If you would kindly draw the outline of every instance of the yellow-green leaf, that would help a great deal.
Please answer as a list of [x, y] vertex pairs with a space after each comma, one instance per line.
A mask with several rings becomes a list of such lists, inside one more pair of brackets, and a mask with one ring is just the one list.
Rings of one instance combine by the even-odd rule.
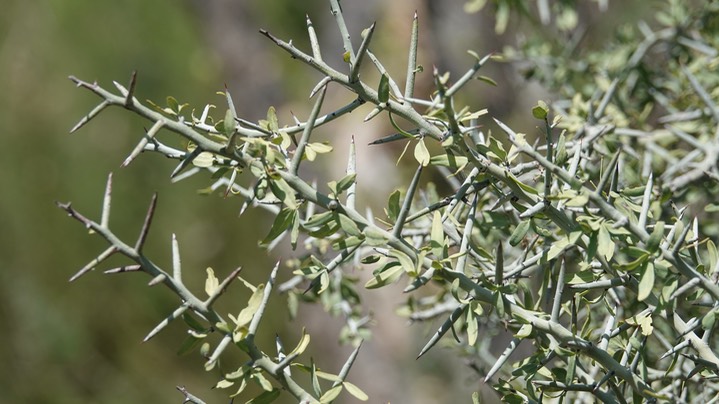
[[341, 384], [336, 386], [325, 392], [322, 396], [319, 401], [323, 404], [325, 403], [329, 403], [336, 399], [339, 394], [341, 393], [343, 387]]
[[373, 277], [365, 284], [365, 288], [369, 289], [373, 289], [382, 287], [392, 283], [400, 277], [404, 271], [402, 266], [396, 262], [389, 263], [381, 270], [376, 271]]
[[206, 168], [212, 166], [214, 162], [214, 155], [209, 152], [201, 152], [193, 159], [192, 163], [196, 166], [202, 168]]
[[309, 143], [305, 148], [305, 155], [309, 161], [314, 161], [318, 153], [319, 154], [328, 153], [332, 151], [332, 147], [326, 144], [322, 143]]
[[349, 393], [356, 398], [361, 401], [367, 401], [369, 396], [365, 393], [358, 387], [350, 382], [345, 381], [342, 383], [347, 392]]
[[642, 335], [647, 336], [651, 335], [653, 331], [653, 323], [652, 318], [650, 314], [648, 314], [638, 319], [638, 323], [641, 329], [641, 331]]
[[305, 329], [303, 327], [302, 332], [302, 336], [298, 344], [293, 350], [290, 354], [291, 355], [299, 355], [303, 353], [306, 349], [309, 344], [310, 340], [310, 335], [306, 333]]
[[543, 120], [547, 118], [548, 112], [548, 108], [547, 104], [540, 100], [539, 102], [538, 100], [538, 105], [532, 108], [532, 112], [533, 116], [537, 119]]
[[261, 285], [254, 291], [250, 298], [246, 307], [238, 314], [237, 319], [237, 323], [236, 330], [249, 324], [257, 310], [260, 307], [264, 292], [264, 285]]
[[219, 279], [215, 276], [212, 268], [208, 267], [206, 270], [207, 274], [207, 278], [205, 284], [205, 290], [208, 296], [212, 296], [215, 292], [219, 285]]
[[415, 147], [414, 152], [414, 156], [418, 163], [420, 163], [423, 167], [428, 165], [430, 161], [430, 155], [423, 138], [419, 140], [419, 141]]
[[410, 257], [402, 252], [398, 250], [390, 250], [390, 255], [396, 258], [406, 273], [407, 272], [410, 276], [416, 276], [416, 269]]
[[270, 106], [268, 109], [267, 116], [268, 128], [271, 132], [275, 133], [279, 131], [279, 126], [278, 119], [276, 114], [276, 110], [274, 106]]
[[214, 388], [220, 389], [224, 389], [229, 387], [233, 385], [234, 383], [234, 382], [227, 380], [221, 380], [216, 384]]
[[530, 336], [533, 330], [533, 328], [531, 324], [523, 324], [520, 329], [515, 336], [516, 337], [522, 339]]

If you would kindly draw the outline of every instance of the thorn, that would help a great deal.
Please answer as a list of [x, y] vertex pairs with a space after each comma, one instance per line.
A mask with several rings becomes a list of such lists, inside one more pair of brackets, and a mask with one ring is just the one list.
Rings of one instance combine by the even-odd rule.
[[170, 176], [171, 179], [173, 179], [185, 169], [202, 151], [201, 147], [197, 147], [191, 152], [186, 154], [185, 158], [178, 165], [173, 171]]
[[74, 275], [69, 279], [69, 282], [73, 282], [90, 271], [94, 269], [97, 265], [118, 251], [115, 246], [111, 246], [106, 250], [91, 261], [81, 269]]
[[161, 274], [154, 277], [149, 283], [148, 281], [148, 286], [152, 287], [163, 282], [167, 279], [167, 276], [163, 274]]
[[113, 174], [114, 173], [110, 172], [107, 179], [106, 188], [103, 201], [103, 206], [101, 216], [101, 227], [107, 227], [109, 222], [111, 204], [111, 200], [112, 182]]
[[[74, 133], [86, 124], [92, 119], [96, 116], [105, 108], [109, 105], [109, 101], [106, 100], [102, 102], [92, 110], [84, 117], [71, 129], [69, 133]], [[78, 86], [82, 86], [79, 83]]]
[[238, 267], [238, 268], [231, 272], [218, 286], [213, 295], [209, 297], [206, 303], [208, 309], [212, 304], [221, 295], [225, 292], [227, 288], [238, 276], [242, 269], [242, 267]]
[[137, 70], [133, 70], [130, 81], [128, 93], [125, 102], [125, 107], [129, 107], [132, 105], [136, 83], [137, 74]]
[[115, 274], [129, 272], [134, 272], [141, 271], [142, 267], [141, 265], [126, 265], [128, 266], [123, 266], [110, 269], [104, 271], [104, 274]]
[[136, 243], [135, 248], [139, 254], [141, 252], [147, 237], [152, 220], [154, 216], [158, 195], [156, 191], [152, 197], [140, 234]]

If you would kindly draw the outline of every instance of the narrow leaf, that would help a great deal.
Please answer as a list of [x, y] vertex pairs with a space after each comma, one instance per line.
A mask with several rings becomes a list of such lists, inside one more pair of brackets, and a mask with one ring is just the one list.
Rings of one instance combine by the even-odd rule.
[[650, 261], [646, 266], [645, 270], [640, 281], [638, 288], [638, 301], [644, 301], [650, 295], [654, 285], [655, 279], [655, 273], [654, 266]]
[[361, 390], [360, 388], [353, 384], [349, 382], [344, 381], [342, 384], [347, 391], [349, 393], [356, 398], [361, 401], [367, 401], [368, 399], [368, 395]]
[[261, 245], [265, 246], [275, 239], [286, 230], [292, 226], [294, 221], [296, 217], [296, 211], [292, 209], [288, 208], [283, 208], [280, 212], [275, 219], [269, 233], [263, 240], [261, 243]]
[[389, 77], [384, 73], [381, 77], [380, 82], [378, 88], [378, 96], [379, 102], [383, 104], [388, 102], [390, 89], [389, 82]]
[[520, 222], [515, 228], [512, 234], [509, 239], [509, 245], [515, 246], [519, 244], [524, 238], [530, 227], [531, 219], [527, 219]]

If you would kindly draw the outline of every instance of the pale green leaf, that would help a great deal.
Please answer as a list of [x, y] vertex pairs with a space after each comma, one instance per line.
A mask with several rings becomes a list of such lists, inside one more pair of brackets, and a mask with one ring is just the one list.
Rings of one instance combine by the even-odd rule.
[[373, 226], [368, 226], [364, 229], [363, 234], [364, 234], [366, 243], [370, 246], [386, 246], [388, 239], [385, 234], [379, 231]]
[[213, 387], [219, 389], [224, 389], [234, 385], [234, 382], [227, 380], [221, 380]]
[[467, 332], [467, 344], [470, 346], [474, 346], [477, 340], [478, 334], [478, 322], [472, 310], [467, 310], [466, 314]]
[[279, 129], [279, 125], [275, 107], [271, 105], [268, 109], [267, 114], [268, 130], [274, 133], [277, 133]]
[[208, 296], [212, 296], [215, 292], [219, 286], [219, 279], [216, 277], [212, 268], [208, 267], [206, 270], [207, 274], [205, 285], [205, 291]]
[[238, 330], [242, 327], [244, 327], [251, 322], [252, 318], [257, 311], [261, 304], [263, 298], [264, 290], [264, 285], [260, 285], [253, 293], [249, 299], [246, 307], [242, 310], [240, 312], [237, 317], [237, 324], [234, 330]]
[[423, 138], [418, 141], [415, 147], [414, 152], [414, 156], [418, 163], [422, 165], [423, 167], [428, 165], [430, 161], [430, 155]]
[[386, 265], [380, 270], [376, 271], [373, 277], [365, 284], [365, 288], [369, 289], [373, 289], [382, 287], [392, 283], [397, 280], [401, 276], [404, 271], [402, 266], [397, 262], [391, 262]]
[[214, 155], [209, 152], [201, 152], [194, 158], [192, 162], [194, 166], [202, 168], [212, 167], [214, 163]]
[[347, 235], [360, 237], [363, 234], [359, 228], [353, 220], [343, 214], [336, 213], [336, 219], [340, 226], [340, 227]]
[[338, 397], [342, 390], [343, 386], [341, 384], [332, 388], [327, 391], [321, 396], [319, 401], [323, 404], [332, 402], [334, 400]]
[[526, 338], [530, 336], [533, 330], [533, 326], [530, 324], [523, 324], [515, 335], [515, 337], [522, 339]]
[[336, 187], [336, 194], [338, 195], [342, 193], [346, 190], [350, 188], [355, 182], [356, 178], [356, 173], [352, 173], [347, 175], [339, 181], [337, 182]]
[[402, 267], [405, 272], [412, 276], [416, 276], [417, 271], [410, 257], [404, 253], [398, 250], [394, 249], [390, 251], [390, 255], [396, 258]]
[[655, 279], [655, 273], [654, 266], [650, 261], [646, 266], [638, 287], [638, 301], [643, 301], [650, 295], [654, 285]]
[[361, 401], [367, 401], [369, 396], [365, 393], [358, 387], [350, 382], [345, 381], [342, 383], [347, 392], [349, 393], [356, 398]]
[[447, 167], [453, 170], [460, 170], [464, 168], [468, 162], [468, 158], [463, 156], [457, 156], [450, 152], [451, 153], [436, 155], [431, 157], [429, 163], [433, 165]]
[[615, 243], [611, 238], [606, 224], [602, 224], [599, 229], [598, 234], [598, 245], [597, 249], [598, 253], [605, 257], [607, 261], [611, 260], [614, 254], [615, 247]]
[[306, 333], [305, 329], [303, 327], [302, 332], [302, 336], [298, 344], [293, 350], [290, 354], [291, 355], [299, 355], [303, 353], [306, 349], [308, 346], [310, 342], [310, 335]]

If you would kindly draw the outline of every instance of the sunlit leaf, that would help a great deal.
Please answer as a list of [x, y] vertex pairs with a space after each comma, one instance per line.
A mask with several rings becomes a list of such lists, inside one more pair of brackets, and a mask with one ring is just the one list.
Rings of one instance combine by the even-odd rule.
[[382, 269], [375, 271], [373, 277], [365, 284], [365, 288], [369, 289], [373, 289], [382, 287], [392, 283], [400, 277], [404, 271], [402, 266], [397, 262], [393, 261], [385, 265]]
[[345, 381], [342, 383], [347, 392], [349, 393], [356, 398], [361, 401], [367, 401], [369, 397], [368, 396], [367, 394], [363, 392], [360, 388], [349, 382]]
[[532, 108], [532, 112], [533, 116], [537, 119], [543, 120], [547, 119], [548, 112], [548, 108], [547, 104], [540, 100], [539, 99], [538, 104], [538, 105]]
[[241, 310], [237, 317], [237, 323], [235, 329], [237, 330], [248, 325], [251, 321], [254, 315], [260, 307], [263, 298], [264, 290], [264, 285], [260, 285], [253, 293], [250, 297], [247, 306], [242, 310]]
[[340, 384], [332, 388], [327, 391], [321, 396], [319, 401], [323, 404], [331, 402], [337, 398], [341, 392], [343, 388], [344, 387]]
[[398, 250], [390, 250], [390, 255], [396, 258], [402, 267], [404, 271], [408, 273], [411, 276], [416, 276], [416, 269], [412, 261], [409, 256]]
[[209, 152], [201, 152], [193, 159], [192, 164], [197, 167], [203, 168], [212, 167], [214, 163], [214, 155]]
[[206, 270], [207, 274], [205, 285], [205, 291], [208, 296], [212, 296], [215, 292], [219, 286], [219, 279], [216, 277], [212, 268], [208, 267]]
[[428, 165], [430, 161], [430, 155], [423, 138], [421, 138], [416, 145], [414, 151], [414, 156], [418, 163], [424, 167]]
[[305, 329], [303, 328], [302, 332], [302, 336], [296, 347], [295, 347], [291, 353], [291, 355], [300, 355], [305, 351], [309, 344], [311, 339], [310, 334], [306, 333]]

